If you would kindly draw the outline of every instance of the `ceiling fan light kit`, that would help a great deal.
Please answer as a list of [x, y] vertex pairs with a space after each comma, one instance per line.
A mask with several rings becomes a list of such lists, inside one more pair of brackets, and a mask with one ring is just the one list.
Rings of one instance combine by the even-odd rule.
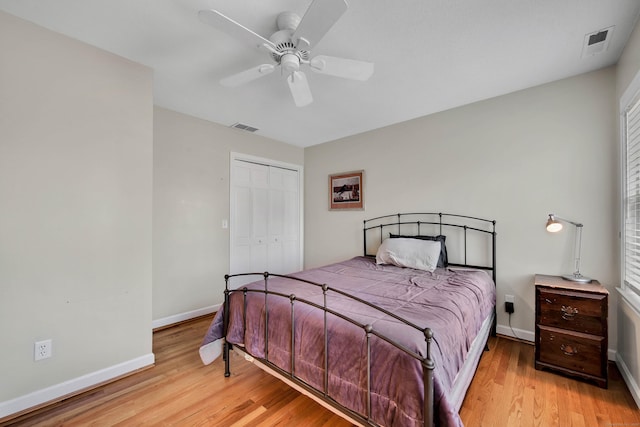
[[300, 66], [300, 58], [292, 53], [287, 53], [282, 55], [280, 59], [280, 64], [284, 71], [290, 74], [294, 72], [299, 70]]
[[329, 30], [346, 11], [348, 6], [345, 0], [314, 0], [302, 18], [292, 12], [281, 12], [276, 19], [278, 30], [267, 39], [245, 27], [215, 10], [201, 10], [198, 15], [203, 22], [225, 32], [231, 36], [245, 41], [257, 49], [268, 52], [274, 64], [262, 64], [224, 78], [219, 82], [226, 87], [237, 87], [271, 73], [276, 67], [280, 67], [282, 74], [286, 75], [289, 88], [296, 106], [301, 107], [310, 104], [313, 99], [306, 75], [301, 69], [302, 65], [308, 66], [313, 72], [359, 81], [367, 81], [374, 72], [374, 63], [356, 60], [320, 55], [310, 59], [310, 49], [321, 40]]

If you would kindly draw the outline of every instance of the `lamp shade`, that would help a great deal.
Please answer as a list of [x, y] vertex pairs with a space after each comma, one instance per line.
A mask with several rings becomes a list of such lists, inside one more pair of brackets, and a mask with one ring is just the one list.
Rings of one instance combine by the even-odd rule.
[[551, 214], [550, 213], [546, 226], [546, 230], [549, 232], [554, 232], [552, 233], [558, 232], [562, 230], [563, 226], [561, 222], [555, 219], [555, 217]]

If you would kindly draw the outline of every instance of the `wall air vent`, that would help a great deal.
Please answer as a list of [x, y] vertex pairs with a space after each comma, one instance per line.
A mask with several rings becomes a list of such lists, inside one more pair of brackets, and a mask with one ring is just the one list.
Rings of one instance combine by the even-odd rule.
[[586, 34], [584, 38], [584, 43], [582, 53], [582, 58], [586, 58], [605, 52], [607, 49], [613, 33], [614, 26], [612, 26], [592, 33]]
[[236, 123], [232, 125], [229, 127], [253, 133], [257, 131], [259, 129], [254, 127], [253, 127], [240, 123]]

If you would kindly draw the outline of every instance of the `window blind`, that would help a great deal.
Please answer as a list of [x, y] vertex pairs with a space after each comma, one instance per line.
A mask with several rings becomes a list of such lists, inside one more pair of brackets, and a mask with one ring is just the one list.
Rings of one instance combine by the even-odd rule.
[[626, 171], [625, 176], [624, 205], [624, 251], [623, 258], [624, 282], [626, 288], [640, 295], [640, 94], [638, 94], [625, 111], [623, 120], [624, 122], [625, 154], [626, 159], [625, 164]]

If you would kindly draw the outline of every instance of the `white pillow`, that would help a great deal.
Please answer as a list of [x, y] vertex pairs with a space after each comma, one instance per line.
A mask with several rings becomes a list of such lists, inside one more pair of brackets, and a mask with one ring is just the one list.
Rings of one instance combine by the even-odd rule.
[[435, 241], [406, 238], [388, 238], [382, 242], [377, 252], [376, 259], [376, 264], [391, 264], [402, 267], [406, 267], [433, 272], [437, 265], [441, 249], [441, 241]]

